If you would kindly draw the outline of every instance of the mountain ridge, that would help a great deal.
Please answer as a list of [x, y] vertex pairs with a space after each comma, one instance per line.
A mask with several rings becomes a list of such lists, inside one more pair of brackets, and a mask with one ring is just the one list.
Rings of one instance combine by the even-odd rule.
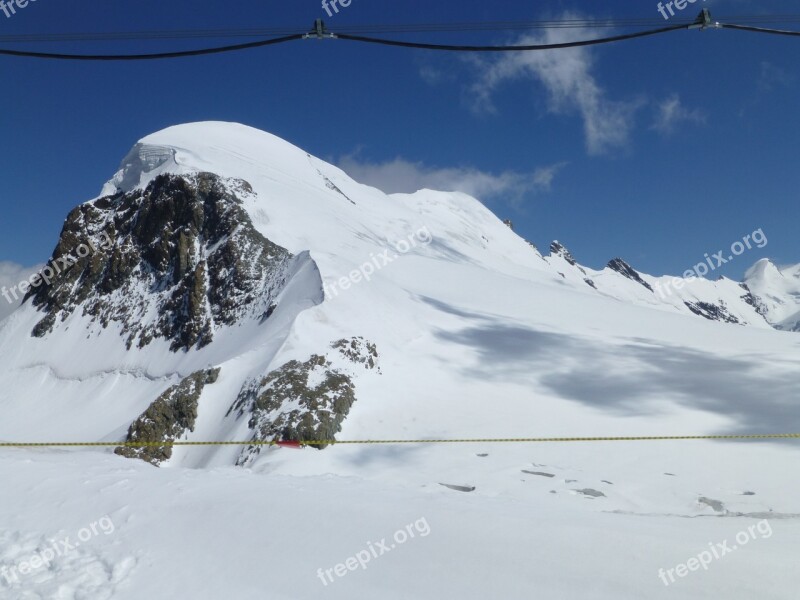
[[[0, 356], [9, 367], [0, 380], [12, 390], [24, 385], [33, 403], [67, 422], [77, 414], [82, 424], [62, 433], [56, 422], [41, 423], [9, 399], [0, 404], [11, 428], [1, 438], [34, 432], [123, 442], [149, 414], [165, 420], [159, 439], [329, 439], [336, 435], [443, 436], [440, 424], [453, 409], [443, 399], [427, 405], [425, 425], [413, 425], [404, 403], [409, 396], [429, 397], [432, 388], [458, 395], [467, 411], [456, 421], [479, 436], [486, 421], [473, 417], [498, 374], [505, 373], [502, 386], [519, 380], [540, 391], [531, 407], [547, 400], [557, 413], [582, 396], [545, 367], [535, 349], [541, 344], [553, 346], [559, 370], [571, 365], [577, 348], [593, 355], [598, 335], [605, 346], [618, 348], [637, 369], [648, 369], [646, 356], [628, 355], [627, 347], [649, 338], [665, 349], [688, 343], [692, 353], [710, 350], [708, 334], [769, 356], [779, 335], [767, 318], [790, 301], [793, 287], [777, 289], [788, 297], [777, 302], [772, 279], [755, 276], [771, 268], [755, 269], [752, 279], [775, 307], [758, 299], [743, 283], [697, 279], [661, 299], [658, 289], [667, 279], [640, 273], [620, 258], [599, 272], [580, 265], [565, 246], [555, 241], [546, 257], [475, 199], [464, 194], [421, 190], [414, 194], [386, 194], [353, 181], [344, 172], [271, 135], [237, 124], [197, 123], [169, 128], [138, 141], [99, 196], [75, 208], [67, 219], [56, 252], [67, 251], [72, 242], [105, 234], [114, 244], [80, 260], [48, 284], [30, 291], [22, 308], [0, 325]], [[160, 466], [250, 465], [271, 457], [248, 450], [176, 448], [169, 456], [157, 451]], [[335, 353], [336, 344], [357, 339], [381, 352], [382, 372], [362, 369], [364, 355]], [[189, 426], [170, 422], [173, 401], [197, 411]], [[211, 385], [195, 386], [189, 379], [210, 371], [218, 374]], [[431, 237], [413, 247], [400, 243], [424, 229]], [[369, 261], [375, 266], [369, 280], [352, 275]], [[482, 372], [487, 378], [475, 386], [458, 374], [468, 367], [468, 380]], [[675, 415], [685, 412], [680, 393], [671, 394]], [[520, 396], [506, 410], [530, 411]], [[50, 394], [58, 385], [62, 402], [54, 407]], [[185, 401], [174, 400], [183, 388], [196, 395]], [[500, 422], [491, 426], [498, 435], [509, 435]], [[618, 386], [631, 387], [620, 370]], [[74, 377], [64, 382], [52, 373]], [[337, 295], [325, 294], [336, 283]]]

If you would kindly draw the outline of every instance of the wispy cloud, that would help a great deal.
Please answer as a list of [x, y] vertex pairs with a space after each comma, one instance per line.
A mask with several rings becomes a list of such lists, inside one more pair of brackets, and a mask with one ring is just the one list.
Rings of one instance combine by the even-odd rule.
[[[501, 84], [517, 80], [531, 79], [543, 85], [547, 93], [549, 112], [557, 114], [578, 114], [583, 122], [586, 147], [589, 154], [599, 155], [628, 145], [636, 114], [643, 104], [643, 100], [619, 101], [610, 99], [606, 91], [600, 84], [595, 76], [593, 55], [588, 48], [573, 48], [564, 50], [541, 52], [518, 52], [506, 54], [499, 58], [483, 60], [473, 59], [472, 63], [478, 67], [479, 79], [471, 87], [474, 111], [496, 112], [493, 98]], [[515, 40], [514, 44], [552, 44], [578, 39], [589, 39], [597, 36], [597, 31], [580, 29], [551, 29], [541, 34], [527, 34]], [[561, 16], [566, 19], [576, 19], [579, 15], [568, 12]]]
[[793, 74], [778, 66], [768, 61], [762, 61], [759, 66], [759, 71], [755, 78], [755, 85], [753, 89], [751, 97], [745, 100], [739, 111], [739, 117], [742, 118], [747, 114], [749, 110], [759, 105], [776, 90], [782, 88], [790, 88], [795, 85], [796, 79]]
[[534, 171], [533, 178], [533, 187], [538, 191], [551, 191], [552, 183], [558, 173], [568, 164], [565, 160], [548, 166], [539, 167]]
[[678, 126], [685, 123], [694, 124], [706, 124], [706, 116], [704, 112], [699, 109], [689, 109], [684, 106], [679, 96], [676, 92], [662, 101], [657, 105], [655, 118], [650, 128], [664, 135], [670, 135], [675, 132]]
[[443, 191], [459, 191], [485, 201], [492, 200], [505, 200], [516, 206], [526, 197], [550, 191], [555, 177], [568, 164], [564, 162], [539, 167], [532, 173], [522, 173], [515, 171], [506, 171], [499, 173], [493, 173], [472, 167], [434, 167], [400, 158], [383, 162], [374, 162], [363, 160], [355, 153], [340, 158], [336, 163], [357, 181], [377, 188], [387, 193], [410, 193], [423, 189], [431, 189]]
[[794, 75], [779, 67], [767, 61], [762, 61], [760, 65], [760, 71], [757, 82], [758, 91], [764, 94], [768, 93], [779, 87], [789, 87], [794, 83], [795, 79]]
[[427, 64], [420, 67], [419, 72], [420, 76], [428, 85], [435, 86], [447, 81], [454, 81], [454, 75], [432, 65]]

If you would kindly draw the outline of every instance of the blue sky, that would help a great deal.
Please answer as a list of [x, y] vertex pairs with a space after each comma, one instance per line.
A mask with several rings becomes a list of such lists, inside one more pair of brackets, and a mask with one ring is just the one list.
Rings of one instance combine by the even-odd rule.
[[[228, 55], [141, 63], [76, 63], [0, 57], [4, 109], [0, 110], [0, 215], [0, 261], [24, 266], [46, 261], [69, 209], [96, 195], [132, 145], [143, 136], [172, 124], [202, 120], [237, 121], [269, 131], [347, 169], [355, 178], [395, 192], [421, 187], [460, 188], [477, 195], [500, 217], [513, 219], [518, 232], [545, 250], [552, 239], [562, 240], [581, 263], [598, 268], [617, 255], [648, 274], [678, 274], [759, 228], [770, 241], [763, 250], [753, 249], [715, 273], [737, 278], [756, 260], [767, 255], [780, 264], [799, 262], [800, 172], [796, 167], [800, 124], [800, 39], [729, 31], [690, 31], [578, 51], [481, 56], [365, 46], [344, 41], [305, 41]], [[0, 36], [12, 34], [307, 26], [323, 16], [331, 29], [360, 24], [425, 23], [530, 20], [576, 15], [588, 18], [660, 18], [655, 1], [411, 1], [357, 0], [330, 19], [317, 0], [238, 0], [235, 4], [204, 0], [81, 0], [36, 0], [9, 19], [0, 12]], [[1, 47], [92, 52], [146, 52], [227, 42], [223, 40], [180, 40], [163, 42], [6, 44]], [[571, 30], [549, 32], [436, 33], [408, 39], [491, 44], [598, 34]], [[689, 18], [707, 6], [719, 21], [730, 15], [786, 14], [786, 1], [698, 1], [679, 16]]]

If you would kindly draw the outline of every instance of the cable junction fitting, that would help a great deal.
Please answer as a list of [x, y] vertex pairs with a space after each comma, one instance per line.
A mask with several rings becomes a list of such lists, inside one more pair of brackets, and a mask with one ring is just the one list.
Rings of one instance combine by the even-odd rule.
[[694, 29], [705, 30], [711, 28], [719, 29], [721, 26], [719, 22], [712, 21], [710, 9], [704, 8], [700, 13], [694, 23], [687, 28], [690, 29]]
[[303, 36], [303, 39], [308, 39], [315, 38], [320, 40], [325, 39], [334, 39], [338, 36], [328, 31], [325, 22], [321, 19], [316, 19], [314, 25], [313, 30]]

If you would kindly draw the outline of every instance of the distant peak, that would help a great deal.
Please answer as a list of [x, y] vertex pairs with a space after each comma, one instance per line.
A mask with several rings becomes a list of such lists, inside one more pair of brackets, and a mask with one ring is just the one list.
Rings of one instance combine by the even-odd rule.
[[562, 244], [556, 240], [551, 243], [550, 248], [550, 252], [552, 256], [559, 256], [566, 260], [570, 265], [575, 266], [577, 265], [577, 262], [573, 256], [567, 248]]
[[634, 268], [621, 258], [615, 258], [608, 262], [607, 267], [612, 270], [642, 285], [651, 291], [653, 291], [653, 289], [648, 283], [643, 280], [638, 272]]
[[745, 281], [762, 278], [768, 275], [783, 276], [781, 270], [768, 258], [764, 258], [759, 260], [749, 269], [745, 272]]

